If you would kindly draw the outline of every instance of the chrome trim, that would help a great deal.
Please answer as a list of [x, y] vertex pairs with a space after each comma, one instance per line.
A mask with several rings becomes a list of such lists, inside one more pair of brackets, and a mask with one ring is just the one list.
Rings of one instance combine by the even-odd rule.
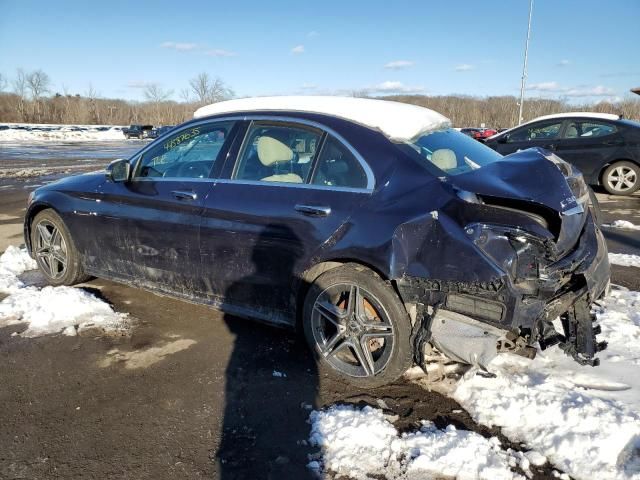
[[[201, 120], [186, 125], [178, 130], [174, 131], [172, 135], [193, 127], [214, 122], [239, 121], [267, 121], [296, 123], [316, 128], [321, 130], [333, 136], [345, 146], [354, 156], [360, 164], [364, 171], [367, 177], [367, 186], [365, 189], [345, 187], [328, 187], [315, 185], [315, 187], [328, 188], [336, 190], [355, 191], [371, 191], [375, 189], [375, 176], [369, 165], [354, 147], [341, 135], [329, 127], [317, 122], [300, 118], [285, 116], [262, 115], [258, 114], [254, 115], [236, 115], [220, 117], [205, 117]], [[133, 166], [133, 172], [136, 172], [138, 164], [142, 157], [148, 150], [156, 145], [164, 137], [160, 137], [130, 157], [130, 163], [137, 155], [138, 157]], [[260, 182], [261, 184], [268, 183], [280, 185], [282, 182]], [[135, 177], [131, 180], [139, 180], [147, 177]], [[207, 180], [220, 180], [210, 178]], [[244, 146], [245, 138], [241, 147]], [[288, 184], [282, 183], [283, 186]]]
[[297, 211], [306, 215], [317, 216], [327, 216], [331, 214], [331, 208], [328, 206], [324, 206], [306, 205], [298, 204], [293, 208]]
[[362, 193], [371, 194], [372, 190], [365, 188], [359, 188], [345, 187], [331, 186], [297, 183], [264, 181], [254, 180], [245, 180], [223, 179], [212, 179], [215, 183], [226, 184], [251, 185], [258, 186], [266, 186], [289, 187], [307, 189], [321, 190], [336, 191], [356, 193]]

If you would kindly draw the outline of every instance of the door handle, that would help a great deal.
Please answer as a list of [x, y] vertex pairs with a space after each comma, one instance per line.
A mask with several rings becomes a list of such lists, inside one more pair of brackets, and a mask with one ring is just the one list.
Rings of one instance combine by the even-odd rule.
[[171, 192], [171, 193], [176, 199], [181, 200], [186, 200], [193, 201], [197, 199], [197, 195], [196, 193], [191, 191], [186, 191], [176, 190]]
[[331, 212], [331, 208], [327, 206], [321, 206], [305, 205], [299, 204], [294, 207], [296, 211], [300, 212], [306, 215], [313, 216], [328, 216]]
[[547, 149], [552, 150], [556, 150], [557, 148], [557, 144], [552, 143], [552, 144], [547, 145]]

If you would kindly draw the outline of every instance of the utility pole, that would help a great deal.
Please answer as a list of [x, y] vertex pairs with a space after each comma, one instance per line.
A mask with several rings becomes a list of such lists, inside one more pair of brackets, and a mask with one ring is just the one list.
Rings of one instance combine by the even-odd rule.
[[528, 51], [530, 39], [531, 25], [533, 5], [533, 0], [530, 0], [530, 4], [528, 24], [527, 34], [525, 47], [523, 67], [523, 71], [521, 83], [521, 89], [520, 96], [519, 109], [518, 124], [522, 124], [523, 120], [523, 109], [525, 86], [526, 83], [527, 69]]

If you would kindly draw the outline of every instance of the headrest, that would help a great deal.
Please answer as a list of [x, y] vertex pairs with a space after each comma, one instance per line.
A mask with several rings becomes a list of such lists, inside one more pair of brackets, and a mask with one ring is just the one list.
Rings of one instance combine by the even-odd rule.
[[438, 149], [433, 152], [431, 156], [431, 162], [436, 165], [440, 169], [445, 171], [453, 169], [457, 167], [457, 161], [455, 152], [449, 149]]
[[265, 166], [270, 166], [280, 162], [291, 161], [293, 158], [293, 151], [285, 144], [278, 140], [268, 136], [263, 136], [259, 138], [257, 145], [257, 151], [260, 162]]

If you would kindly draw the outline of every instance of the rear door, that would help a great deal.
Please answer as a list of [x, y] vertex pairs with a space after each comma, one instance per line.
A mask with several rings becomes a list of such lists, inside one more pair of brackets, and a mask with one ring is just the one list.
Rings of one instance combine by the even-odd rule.
[[539, 147], [551, 150], [555, 150], [560, 136], [563, 123], [562, 119], [557, 119], [538, 122], [526, 125], [511, 132], [504, 137], [497, 145], [497, 151], [502, 154], [506, 155], [529, 148], [535, 147]]
[[117, 260], [99, 265], [131, 280], [147, 284], [188, 296], [198, 295], [204, 289], [200, 277], [199, 237], [200, 219], [205, 200], [213, 187], [212, 177], [221, 169], [225, 152], [233, 137], [235, 121], [223, 121], [192, 124], [158, 140], [136, 158], [132, 179], [125, 183], [105, 182], [100, 191], [104, 206], [104, 221], [108, 224], [107, 235], [112, 238], [103, 239], [104, 244], [116, 249], [112, 258]]
[[576, 166], [590, 183], [597, 183], [599, 173], [604, 165], [615, 159], [615, 153], [624, 143], [623, 137], [614, 124], [598, 119], [572, 119], [567, 121], [562, 138], [558, 143], [557, 154], [566, 161]]
[[347, 228], [351, 213], [370, 197], [374, 182], [372, 172], [355, 151], [335, 134], [309, 124], [271, 120], [255, 120], [248, 126], [235, 163], [229, 164], [225, 179], [217, 181], [214, 189], [205, 201], [201, 234], [200, 252], [210, 295], [213, 300], [224, 304], [228, 311], [255, 316], [274, 323], [289, 323], [293, 321], [294, 301], [292, 294], [296, 280], [335, 232]]

